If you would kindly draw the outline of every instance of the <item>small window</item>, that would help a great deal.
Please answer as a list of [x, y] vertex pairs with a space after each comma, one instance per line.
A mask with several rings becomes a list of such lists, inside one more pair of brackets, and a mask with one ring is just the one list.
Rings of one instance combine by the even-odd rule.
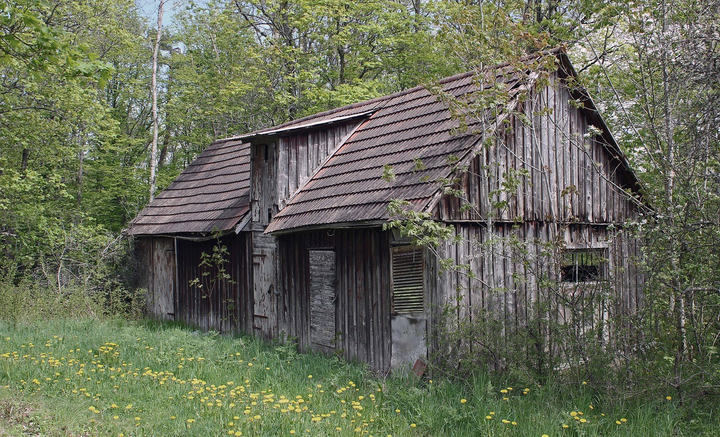
[[392, 247], [392, 295], [393, 313], [398, 314], [414, 314], [424, 312], [424, 262], [423, 249], [415, 246]]
[[564, 254], [561, 270], [561, 278], [562, 282], [572, 283], [591, 282], [604, 279], [604, 265], [605, 261], [602, 252], [577, 250], [578, 251], [569, 251]]

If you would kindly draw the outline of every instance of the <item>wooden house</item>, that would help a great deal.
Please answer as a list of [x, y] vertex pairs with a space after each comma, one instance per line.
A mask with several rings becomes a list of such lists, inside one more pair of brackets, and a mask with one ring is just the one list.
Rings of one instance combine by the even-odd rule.
[[[267, 338], [295, 338], [301, 349], [335, 353], [383, 371], [413, 361], [439, 346], [428, 339], [443, 307], [460, 319], [488, 312], [503, 323], [502, 337], [524, 327], [541, 304], [548, 318], [563, 319], [569, 314], [562, 301], [543, 302], [542, 283], [554, 278], [561, 288], [583, 292], [586, 283], [610, 284], [606, 303], [586, 325], [603, 324], [613, 315], [634, 313], [641, 299], [642, 278], [629, 261], [638, 254], [639, 246], [624, 230], [625, 224], [638, 216], [638, 181], [588, 95], [576, 84], [574, 71], [564, 51], [556, 51], [531, 57], [516, 65], [503, 65], [441, 80], [435, 89], [420, 87], [315, 115], [242, 136], [215, 142], [132, 222], [128, 232], [135, 237], [148, 266], [149, 311], [155, 315], [184, 321], [208, 329], [251, 332]], [[408, 216], [420, 214], [462, 238], [457, 242], [445, 241], [434, 247], [417, 246], [397, 229], [387, 229], [389, 203], [401, 199]], [[543, 252], [550, 241], [561, 246], [563, 257], [556, 265]], [[227, 248], [219, 263], [206, 262], [217, 247]], [[448, 259], [464, 269], [442, 269]], [[522, 260], [511, 255], [520, 243]]]

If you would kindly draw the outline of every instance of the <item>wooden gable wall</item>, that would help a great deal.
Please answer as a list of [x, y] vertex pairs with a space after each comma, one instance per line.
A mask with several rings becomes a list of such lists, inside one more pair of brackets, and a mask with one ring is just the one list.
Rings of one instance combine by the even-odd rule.
[[[513, 114], [501, 123], [492, 146], [483, 148], [469, 163], [468, 171], [461, 174], [457, 187], [463, 191], [467, 202], [453, 196], [445, 196], [439, 205], [438, 214], [442, 221], [477, 221], [491, 212], [495, 220], [508, 221], [539, 221], [552, 220], [562, 222], [603, 223], [617, 223], [636, 217], [637, 207], [624, 190], [630, 187], [622, 161], [603, 146], [604, 136], [590, 134], [587, 111], [569, 103], [577, 98], [556, 74], [550, 77], [550, 85], [532, 92], [526, 102], [521, 102], [519, 109], [531, 123], [527, 123]], [[516, 191], [503, 192], [503, 183], [513, 171], [521, 181]], [[500, 191], [493, 200], [507, 202], [507, 207], [493, 209], [489, 200], [492, 191]], [[471, 209], [460, 208], [465, 202], [479, 207]], [[527, 172], [527, 177], [518, 175], [520, 171]]]

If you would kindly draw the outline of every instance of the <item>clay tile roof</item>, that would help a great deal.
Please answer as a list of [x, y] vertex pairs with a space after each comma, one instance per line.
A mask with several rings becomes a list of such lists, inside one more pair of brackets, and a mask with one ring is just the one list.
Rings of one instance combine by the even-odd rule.
[[238, 140], [218, 140], [212, 144], [193, 162], [129, 224], [128, 235], [148, 235], [198, 233], [207, 233], [232, 230], [249, 210], [250, 161], [248, 144]]
[[[424, 210], [442, 186], [436, 180], [449, 177], [452, 171], [451, 160], [467, 155], [482, 138], [473, 131], [480, 128], [476, 121], [470, 123], [466, 132], [458, 132], [459, 120], [451, 115], [447, 105], [437, 92], [432, 92], [424, 87], [418, 87], [383, 98], [373, 113], [273, 219], [265, 232], [286, 232], [294, 229], [326, 225], [388, 220], [388, 203], [394, 199], [402, 199], [410, 202], [415, 211]], [[478, 82], [472, 72], [445, 79], [439, 83], [443, 92], [460, 99], [479, 88]], [[496, 76], [491, 82], [506, 87], [512, 96], [522, 84], [521, 77], [507, 69], [492, 70]], [[382, 176], [387, 167], [391, 166], [396, 178], [391, 181], [384, 180]]]

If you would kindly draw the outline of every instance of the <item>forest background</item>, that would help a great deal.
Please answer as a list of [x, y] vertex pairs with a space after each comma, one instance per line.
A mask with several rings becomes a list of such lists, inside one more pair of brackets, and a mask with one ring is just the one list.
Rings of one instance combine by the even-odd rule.
[[[634, 226], [645, 241], [647, 314], [639, 315], [642, 342], [631, 359], [640, 362], [629, 378], [640, 393], [649, 386], [675, 390], [681, 399], [702, 400], [720, 391], [720, 364], [717, 345], [720, 333], [720, 3], [716, 1], [643, 0], [639, 1], [538, 0], [458, 1], [414, 0], [294, 0], [165, 1], [162, 10], [173, 8], [173, 22], [159, 31], [156, 20], [144, 17], [133, 0], [0, 0], [0, 294], [3, 318], [17, 318], [38, 311], [89, 311], [89, 301], [103, 300], [103, 311], [126, 311], [136, 292], [131, 242], [121, 231], [149, 200], [154, 183], [161, 190], [214, 139], [241, 134], [328, 109], [425, 84], [456, 73], [475, 70], [549, 48], [565, 46], [586, 86], [639, 176], [649, 211]], [[157, 42], [157, 85], [153, 88], [153, 54]], [[154, 121], [157, 125], [157, 152], [153, 153]], [[157, 91], [157, 110], [153, 111], [153, 91]], [[42, 298], [53, 303], [41, 309]]]

